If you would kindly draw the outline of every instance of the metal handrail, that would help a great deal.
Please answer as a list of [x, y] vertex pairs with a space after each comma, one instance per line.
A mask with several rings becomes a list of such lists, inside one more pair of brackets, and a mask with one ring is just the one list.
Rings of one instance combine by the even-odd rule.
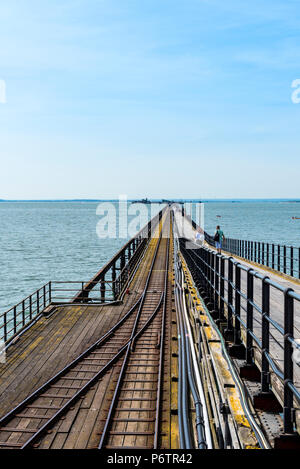
[[[256, 241], [242, 239], [226, 238], [223, 242], [223, 248], [225, 251], [251, 261], [268, 267], [296, 278], [300, 278], [300, 247], [292, 246]], [[204, 232], [206, 242], [211, 246], [215, 246], [214, 237], [206, 232]], [[196, 223], [192, 222], [193, 226]]]
[[9, 340], [12, 340], [16, 335], [19, 332], [27, 325], [34, 321], [51, 302], [51, 282], [49, 282], [43, 286], [14, 306], [0, 315], [0, 340], [5, 343]]
[[[167, 207], [165, 207], [152, 219], [131, 239], [127, 242], [107, 264], [90, 280], [86, 282], [81, 280], [77, 282], [71, 281], [51, 281], [47, 283], [30, 295], [0, 315], [0, 340], [6, 344], [12, 342], [14, 338], [20, 334], [23, 330], [35, 322], [47, 307], [53, 304], [82, 303], [110, 303], [118, 300], [123, 295], [129, 280], [136, 267], [139, 260], [142, 255], [153, 232], [160, 220]], [[63, 284], [67, 285], [78, 284], [78, 288], [57, 288]], [[94, 291], [99, 284], [99, 297]], [[66, 294], [61, 296], [57, 295], [58, 292]]]
[[[179, 245], [199, 289], [205, 291], [207, 296], [206, 303], [210, 305], [212, 310], [216, 312], [220, 319], [224, 317], [227, 321], [227, 331], [231, 331], [233, 338], [234, 345], [244, 344], [245, 348], [245, 354], [247, 364], [253, 364], [254, 358], [254, 341], [261, 356], [261, 392], [269, 392], [273, 386], [270, 378], [270, 368], [279, 379], [283, 388], [283, 409], [284, 429], [285, 433], [294, 433], [295, 415], [294, 409], [295, 399], [300, 405], [300, 393], [294, 381], [294, 364], [293, 355], [295, 347], [300, 351], [300, 345], [296, 340], [295, 335], [294, 314], [295, 304], [300, 305], [300, 296], [292, 289], [283, 287], [269, 278], [263, 276], [252, 268], [247, 268], [231, 257], [219, 254], [215, 251], [195, 244], [195, 249], [192, 249], [189, 241], [189, 250], [185, 246], [186, 240], [181, 239]], [[270, 304], [275, 290], [281, 293], [283, 298], [282, 325], [270, 317]], [[284, 357], [283, 364], [278, 364], [277, 360], [271, 356], [270, 345], [270, 339], [273, 335], [270, 326], [274, 328], [280, 336], [279, 343], [283, 351]], [[261, 282], [261, 306], [254, 299], [254, 277]], [[258, 312], [260, 319], [260, 338], [254, 329], [254, 311]], [[243, 291], [241, 284], [241, 271], [247, 272]], [[241, 324], [245, 329], [246, 334], [244, 338], [241, 333]], [[246, 314], [246, 320], [241, 317], [242, 309]], [[242, 298], [246, 300], [246, 307], [240, 303]], [[225, 284], [227, 284], [227, 291], [225, 296]]]

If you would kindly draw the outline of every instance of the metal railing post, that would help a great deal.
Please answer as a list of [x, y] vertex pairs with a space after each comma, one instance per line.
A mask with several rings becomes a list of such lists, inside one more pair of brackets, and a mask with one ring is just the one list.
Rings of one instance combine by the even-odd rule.
[[105, 301], [105, 293], [106, 289], [105, 280], [105, 276], [103, 276], [100, 283], [101, 302], [104, 303]]
[[4, 328], [4, 332], [3, 339], [5, 343], [7, 340], [7, 313], [4, 313], [4, 325], [3, 323]]
[[124, 270], [125, 264], [125, 255], [124, 251], [121, 255], [120, 260], [120, 269], [122, 273], [123, 268]]
[[206, 266], [206, 274], [205, 272], [206, 280], [206, 289], [208, 297], [209, 299], [210, 293], [210, 282], [209, 284], [210, 278], [210, 251], [207, 251], [206, 254], [205, 258]]
[[209, 278], [210, 282], [210, 295], [209, 293], [211, 303], [214, 304], [214, 274], [215, 254], [212, 250], [210, 253], [209, 265], [210, 267], [210, 274]]
[[29, 315], [31, 321], [32, 318], [32, 295], [30, 295], [29, 300]]
[[43, 288], [43, 300], [44, 310], [46, 307], [46, 285], [44, 285]]
[[289, 295], [292, 289], [288, 289], [285, 291], [284, 302], [284, 406], [283, 410], [284, 428], [284, 433], [293, 433], [294, 429], [293, 406], [293, 392], [289, 387], [289, 383], [293, 383], [293, 346], [289, 339], [294, 337], [294, 303], [293, 298]]
[[22, 325], [24, 326], [26, 321], [25, 320], [25, 302], [23, 299], [22, 304]]
[[116, 284], [115, 286], [116, 280], [116, 266], [115, 262], [112, 266], [112, 286], [113, 296], [115, 300], [116, 298]]
[[252, 336], [250, 332], [253, 332], [253, 305], [254, 283], [254, 278], [252, 274], [253, 269], [249, 268], [247, 272], [247, 320], [246, 349], [246, 364], [253, 364], [253, 340]]
[[287, 254], [286, 246], [285, 244], [283, 248], [283, 253], [284, 258], [283, 260], [284, 262], [283, 267], [285, 275], [286, 273], [286, 266], [287, 266], [286, 262], [286, 258]]
[[204, 288], [206, 292], [207, 290], [207, 264], [206, 266], [207, 258], [207, 251], [205, 248], [203, 255], [203, 267], [204, 283]]
[[13, 317], [14, 323], [14, 334], [16, 333], [17, 329], [17, 316], [16, 305], [13, 310], [14, 311], [13, 315], [14, 313], [14, 319]]
[[120, 260], [120, 280], [121, 290], [122, 290], [124, 282], [123, 278], [124, 274], [123, 269], [124, 271], [125, 263], [125, 254], [124, 251], [121, 255]]
[[203, 288], [206, 290], [206, 285], [205, 268], [205, 254], [206, 250], [205, 249], [201, 249], [201, 264], [200, 262], [201, 270], [201, 276], [200, 280]]
[[262, 281], [262, 355], [261, 386], [261, 392], [269, 392], [269, 363], [265, 355], [265, 353], [269, 354], [269, 334], [270, 324], [268, 319], [270, 312], [270, 286], [268, 282], [267, 284], [268, 277], [264, 277]]
[[219, 268], [220, 256], [217, 254], [215, 257], [214, 284], [214, 310], [220, 312], [219, 303], [220, 305], [220, 293], [219, 284], [220, 286], [219, 277]]
[[228, 261], [228, 298], [227, 325], [227, 329], [228, 331], [232, 331], [232, 317], [233, 297], [233, 285], [232, 287], [233, 279], [233, 258], [229, 256]]
[[225, 272], [225, 260], [224, 256], [221, 256], [220, 261], [221, 262], [220, 273], [221, 278], [220, 279], [220, 314], [223, 315], [224, 315], [224, 306], [225, 288], [225, 284], [224, 280]]
[[40, 308], [40, 302], [39, 293], [39, 289], [36, 293], [37, 297], [37, 303], [36, 301], [37, 307], [37, 315], [39, 314]]
[[241, 343], [240, 338], [240, 331], [241, 327], [240, 323], [241, 301], [240, 291], [241, 287], [241, 273], [240, 264], [235, 264], [235, 319], [234, 324], [235, 322], [234, 331], [234, 343], [235, 345], [239, 345]]
[[292, 245], [290, 248], [290, 275], [293, 276], [294, 274], [294, 250]]

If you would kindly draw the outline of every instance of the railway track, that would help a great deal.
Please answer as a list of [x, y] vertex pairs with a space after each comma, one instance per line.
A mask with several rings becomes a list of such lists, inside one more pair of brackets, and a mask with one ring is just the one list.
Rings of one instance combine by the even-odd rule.
[[80, 398], [84, 396], [94, 384], [102, 380], [113, 367], [119, 371], [112, 400], [106, 400], [107, 416], [104, 421], [104, 427], [99, 436], [99, 448], [134, 448], [157, 448], [159, 444], [160, 423], [162, 399], [163, 353], [169, 256], [169, 225], [166, 221], [162, 226], [143, 291], [140, 297], [119, 322], [95, 343], [38, 389], [0, 420], [0, 448], [15, 449], [25, 449], [35, 446], [52, 427], [61, 420]]
[[[156, 275], [151, 276], [148, 290], [145, 295], [143, 306], [143, 315], [137, 318], [137, 327], [141, 325], [140, 331], [128, 345], [113, 397], [100, 441], [99, 448], [115, 449], [120, 448], [134, 448], [139, 449], [158, 448], [162, 392], [163, 358], [166, 306], [169, 254], [169, 235], [161, 241], [155, 267]], [[153, 304], [157, 304], [155, 312], [153, 316]], [[150, 324], [149, 319], [153, 318]]]

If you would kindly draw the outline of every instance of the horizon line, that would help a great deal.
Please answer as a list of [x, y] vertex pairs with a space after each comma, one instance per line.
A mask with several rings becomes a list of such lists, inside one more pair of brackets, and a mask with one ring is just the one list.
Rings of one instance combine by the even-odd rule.
[[[261, 197], [251, 198], [244, 197], [238, 198], [219, 198], [172, 198], [168, 199], [158, 198], [148, 198], [144, 199], [132, 198], [124, 199], [130, 202], [134, 201], [142, 203], [142, 200], [146, 200], [149, 202], [158, 202], [165, 203], [161, 200], [170, 201], [197, 201], [201, 202], [212, 201], [263, 201], [299, 201], [300, 203], [300, 198], [274, 198], [276, 197], [265, 198]], [[0, 199], [0, 202], [4, 203], [9, 202], [91, 202], [114, 201], [118, 201], [121, 199], [115, 198], [72, 198], [68, 199], [62, 198], [57, 199]]]

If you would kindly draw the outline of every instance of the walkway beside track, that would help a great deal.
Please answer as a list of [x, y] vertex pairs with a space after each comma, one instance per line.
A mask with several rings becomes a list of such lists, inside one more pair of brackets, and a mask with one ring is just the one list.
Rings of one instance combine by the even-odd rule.
[[[223, 255], [231, 257], [247, 268], [251, 268], [263, 276], [268, 278], [279, 285], [283, 288], [290, 288], [300, 295], [300, 285], [298, 280], [281, 274], [264, 267], [238, 257], [226, 252], [222, 251]], [[273, 287], [271, 287], [270, 294], [270, 317], [282, 327], [284, 318], [284, 294]], [[276, 362], [279, 369], [283, 368], [284, 353], [283, 352], [283, 337], [274, 327], [270, 327], [270, 331], [272, 335], [270, 338], [270, 355]], [[181, 210], [177, 210], [175, 214], [175, 218], [179, 232], [179, 236], [187, 239], [191, 241], [195, 248], [196, 236], [196, 231], [192, 226], [189, 219], [182, 216]], [[272, 370], [270, 370], [273, 390], [283, 406], [283, 390], [282, 386]], [[300, 303], [295, 302], [294, 319], [295, 335], [295, 339], [300, 340]], [[261, 281], [254, 279], [254, 302], [258, 305], [262, 305], [262, 296]], [[261, 315], [254, 311], [254, 331], [257, 337], [261, 339], [262, 333]], [[300, 390], [300, 367], [294, 362], [294, 382], [296, 387]], [[241, 272], [241, 291], [246, 295], [246, 286], [247, 274], [243, 269]], [[261, 364], [261, 355], [255, 344], [254, 347], [254, 353], [255, 361], [260, 369]], [[205, 247], [216, 252], [216, 249], [205, 243]], [[246, 313], [242, 309], [241, 316], [246, 322]], [[241, 306], [246, 307], [246, 301], [241, 297]], [[227, 286], [225, 281], [225, 297], [227, 297]], [[224, 276], [228, 278], [227, 265]], [[299, 416], [297, 411], [297, 422], [300, 427]], [[245, 332], [242, 325], [242, 336], [245, 337]]]

